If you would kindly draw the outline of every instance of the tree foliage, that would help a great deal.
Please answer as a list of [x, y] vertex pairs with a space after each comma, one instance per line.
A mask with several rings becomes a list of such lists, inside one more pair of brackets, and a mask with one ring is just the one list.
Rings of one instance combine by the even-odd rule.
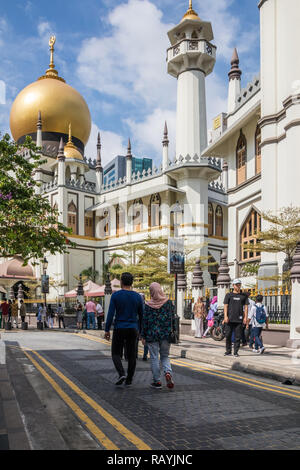
[[12, 257], [16, 255], [21, 256], [26, 264], [31, 259], [42, 259], [47, 252], [52, 254], [59, 253], [65, 253], [71, 246], [75, 247], [74, 243], [70, 242], [67, 235], [71, 234], [71, 230], [58, 221], [58, 212], [52, 208], [48, 199], [36, 193], [37, 183], [34, 179], [34, 173], [44, 162], [38, 154], [37, 149], [31, 138], [27, 137], [25, 143], [20, 145], [12, 141], [7, 133], [0, 141], [0, 257]]
[[[122, 266], [116, 264], [112, 264], [109, 270], [113, 277], [120, 277], [123, 272], [129, 272], [133, 274], [135, 287], [143, 289], [148, 288], [152, 282], [158, 282], [169, 292], [173, 292], [174, 276], [167, 273], [168, 257], [168, 239], [163, 237], [153, 238], [149, 237], [143, 242], [125, 245], [121, 248], [126, 254], [121, 256], [128, 262]], [[191, 253], [204, 246], [195, 245], [185, 249], [185, 258], [186, 256], [185, 268], [186, 272], [192, 271], [195, 267], [196, 259], [199, 257], [203, 268], [216, 263], [209, 263], [207, 256], [190, 257]], [[116, 252], [114, 257], [121, 257]]]

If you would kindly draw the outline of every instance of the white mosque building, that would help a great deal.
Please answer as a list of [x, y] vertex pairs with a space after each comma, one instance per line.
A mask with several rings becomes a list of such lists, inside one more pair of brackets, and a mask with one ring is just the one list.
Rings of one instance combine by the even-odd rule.
[[[95, 145], [96, 160], [87, 160], [84, 155], [84, 149], [90, 135], [91, 119], [88, 107], [82, 96], [60, 77], [53, 64], [54, 37], [50, 40], [51, 52], [50, 67], [43, 76], [20, 92], [12, 106], [10, 120], [11, 131], [15, 141], [22, 142], [27, 134], [42, 148], [47, 162], [36, 174], [36, 178], [41, 184], [40, 191], [59, 211], [61, 221], [73, 229], [72, 239], [78, 246], [67, 255], [49, 256], [48, 274], [52, 277], [66, 282], [66, 286], [61, 288], [61, 295], [78, 285], [75, 276], [90, 266], [100, 272], [112, 253], [122, 250], [122, 245], [161, 235], [167, 237], [174, 235], [174, 206], [181, 208], [179, 235], [185, 238], [185, 245], [198, 245], [197, 253], [210, 257], [219, 263], [222, 251], [227, 251], [231, 278], [241, 276], [246, 285], [252, 283], [242, 270], [247, 262], [260, 264], [260, 275], [270, 275], [281, 271], [284, 260], [282, 255], [259, 253], [255, 251], [256, 234], [261, 225], [261, 212], [268, 210], [275, 211], [291, 204], [300, 206], [300, 192], [298, 180], [300, 173], [300, 160], [297, 156], [300, 140], [300, 55], [296, 53], [296, 46], [300, 41], [300, 0], [284, 0], [261, 0], [259, 4], [261, 24], [261, 71], [244, 90], [241, 86], [241, 73], [237, 49], [233, 52], [228, 87], [228, 110], [222, 110], [213, 123], [212, 133], [208, 133], [205, 82], [208, 75], [213, 71], [217, 56], [217, 48], [213, 41], [213, 25], [200, 19], [190, 3], [189, 8], [178, 25], [168, 32], [170, 46], [167, 51], [167, 71], [177, 82], [176, 157], [170, 161], [168, 150], [169, 143], [167, 125], [162, 122], [162, 162], [160, 167], [140, 173], [132, 173], [132, 148], [129, 140], [126, 162], [126, 177], [107, 186], [103, 184], [100, 134]], [[17, 263], [18, 275], [14, 274], [15, 259], [0, 267], [0, 284], [10, 287], [21, 275], [22, 267]], [[217, 269], [204, 273], [205, 286], [209, 287], [215, 283]], [[23, 276], [40, 278], [40, 268], [32, 268], [32, 276]], [[241, 249], [243, 243], [253, 244], [253, 252]]]

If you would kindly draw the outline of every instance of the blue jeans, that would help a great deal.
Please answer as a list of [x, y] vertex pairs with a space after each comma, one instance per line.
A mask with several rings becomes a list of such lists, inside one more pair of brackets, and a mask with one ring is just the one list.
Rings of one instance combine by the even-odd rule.
[[[169, 373], [172, 375], [172, 370], [169, 358], [170, 343], [166, 339], [159, 342], [147, 343], [149, 348], [150, 354], [151, 366], [153, 377], [154, 382], [160, 382], [161, 378], [160, 363], [161, 362], [164, 374]], [[160, 362], [159, 359], [159, 354], [160, 356]]]
[[87, 328], [89, 331], [90, 327], [90, 323], [92, 320], [93, 328], [94, 329], [96, 329], [95, 314], [94, 312], [87, 312]]
[[253, 330], [254, 330], [253, 334], [255, 338], [255, 349], [258, 350], [258, 348], [262, 348], [263, 346], [263, 344], [260, 337], [261, 336], [262, 328], [258, 327], [254, 327]]

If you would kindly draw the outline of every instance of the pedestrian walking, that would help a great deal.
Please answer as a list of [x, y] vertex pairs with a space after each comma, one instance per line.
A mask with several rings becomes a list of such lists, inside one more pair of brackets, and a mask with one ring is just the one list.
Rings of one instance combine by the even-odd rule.
[[1, 306], [3, 322], [3, 327], [9, 320], [9, 303], [8, 303], [6, 298], [4, 298], [4, 300]]
[[255, 339], [255, 348], [252, 352], [263, 354], [265, 350], [262, 340], [261, 336], [263, 328], [268, 329], [268, 320], [269, 314], [268, 316], [267, 308], [262, 304], [263, 300], [263, 295], [257, 295], [255, 304], [251, 308], [248, 317], [247, 326], [248, 328], [251, 323], [253, 335]]
[[225, 356], [230, 356], [232, 353], [232, 333], [234, 332], [235, 337], [234, 346], [234, 356], [239, 357], [240, 342], [242, 335], [243, 324], [246, 325], [248, 318], [248, 309], [249, 301], [247, 296], [241, 292], [241, 279], [237, 279], [233, 281], [233, 292], [226, 294], [224, 301], [224, 321], [225, 325], [226, 349]]
[[92, 321], [93, 328], [95, 331], [96, 327], [95, 317], [96, 313], [96, 306], [94, 302], [93, 301], [89, 301], [86, 303], [87, 319], [87, 330], [90, 330], [90, 325]]
[[195, 323], [195, 338], [202, 338], [204, 331], [204, 321], [206, 317], [205, 298], [201, 297], [200, 296], [194, 306], [193, 310]]
[[102, 306], [100, 302], [98, 302], [96, 306], [97, 324], [98, 330], [102, 330], [102, 323], [104, 320], [104, 311]]
[[25, 323], [26, 315], [26, 308], [25, 304], [23, 300], [21, 300], [20, 303], [20, 314], [22, 323]]
[[11, 318], [12, 328], [15, 325], [16, 328], [18, 328], [18, 303], [17, 305], [15, 298], [12, 302], [11, 307]]
[[82, 322], [82, 328], [85, 329], [87, 328], [87, 312], [85, 307], [83, 311]]
[[64, 313], [64, 309], [61, 304], [59, 304], [57, 310], [58, 321], [59, 325], [59, 329], [61, 329], [61, 325], [62, 323], [64, 330], [65, 328]]
[[172, 323], [174, 320], [175, 308], [173, 304], [164, 293], [159, 283], [154, 282], [150, 286], [150, 290], [151, 300], [146, 302], [141, 334], [143, 343], [148, 345], [150, 353], [151, 366], [153, 377], [153, 381], [150, 386], [155, 389], [162, 389], [160, 363], [161, 362], [166, 382], [167, 387], [171, 389], [174, 388], [173, 375], [169, 357], [170, 345], [170, 338], [172, 327]]
[[9, 305], [9, 310], [8, 317], [8, 321], [11, 322], [12, 310], [12, 300], [10, 300], [8, 301]]
[[217, 296], [214, 296], [211, 302], [208, 314], [206, 318], [207, 324], [207, 328], [205, 332], [204, 333], [203, 338], [206, 338], [209, 333], [214, 325], [214, 316], [217, 311], [218, 307], [217, 300], [218, 300]]
[[48, 324], [49, 328], [53, 329], [54, 327], [54, 322], [55, 314], [51, 306], [49, 306], [48, 309], [47, 313], [48, 319]]
[[81, 303], [78, 303], [76, 310], [77, 318], [77, 327], [80, 331], [82, 329], [83, 319], [83, 307]]
[[[105, 326], [105, 339], [110, 341], [110, 329], [114, 319], [114, 329], [112, 341], [112, 359], [119, 375], [119, 379], [116, 383], [117, 386], [123, 385], [124, 381], [126, 386], [131, 386], [136, 367], [136, 344], [142, 320], [144, 307], [142, 299], [140, 295], [132, 290], [133, 280], [133, 276], [129, 273], [123, 273], [121, 277], [121, 290], [112, 294]], [[128, 369], [126, 378], [121, 358], [123, 347], [125, 344], [128, 361]]]
[[47, 305], [45, 304], [43, 304], [41, 312], [41, 316], [42, 320], [43, 323], [45, 328], [47, 329], [48, 327], [47, 309]]

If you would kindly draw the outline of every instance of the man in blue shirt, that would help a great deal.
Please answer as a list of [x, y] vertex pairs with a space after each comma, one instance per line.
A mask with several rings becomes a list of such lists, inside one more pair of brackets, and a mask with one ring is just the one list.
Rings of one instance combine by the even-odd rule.
[[[135, 372], [136, 364], [136, 345], [142, 320], [144, 307], [142, 299], [140, 295], [132, 290], [133, 280], [133, 276], [129, 273], [123, 273], [121, 279], [121, 290], [112, 295], [106, 322], [105, 329], [105, 339], [110, 341], [110, 329], [115, 316], [113, 339], [112, 337], [112, 359], [119, 375], [119, 379], [116, 383], [117, 387], [125, 382], [125, 386], [130, 386]], [[128, 359], [128, 371], [126, 378], [121, 358], [124, 344], [126, 348]]]

